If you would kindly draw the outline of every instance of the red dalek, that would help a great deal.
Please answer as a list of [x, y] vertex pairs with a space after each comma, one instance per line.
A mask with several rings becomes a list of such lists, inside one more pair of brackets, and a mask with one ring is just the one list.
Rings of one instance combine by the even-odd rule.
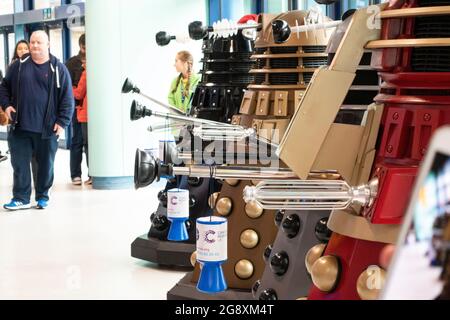
[[[450, 15], [446, 0], [427, 1], [423, 0], [391, 0], [385, 11], [381, 12], [382, 22], [381, 40], [368, 44], [368, 48], [375, 49], [372, 59], [372, 67], [378, 69], [383, 82], [380, 93], [375, 99], [376, 103], [384, 104], [384, 112], [378, 144], [378, 152], [372, 176], [378, 187], [377, 197], [357, 216], [347, 211], [334, 212], [330, 218], [329, 227], [334, 233], [325, 251], [309, 266], [314, 285], [310, 292], [309, 300], [341, 300], [376, 299], [383, 286], [385, 271], [378, 267], [380, 254], [386, 243], [395, 243], [410, 197], [420, 163], [426, 152], [430, 139], [437, 128], [450, 123]], [[395, 9], [415, 8], [415, 14], [408, 15]], [[382, 17], [386, 12], [393, 18]]]

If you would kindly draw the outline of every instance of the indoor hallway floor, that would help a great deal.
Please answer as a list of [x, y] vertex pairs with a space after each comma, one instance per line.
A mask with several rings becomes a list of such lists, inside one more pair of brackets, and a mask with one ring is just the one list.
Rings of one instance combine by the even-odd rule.
[[[0, 164], [0, 249], [0, 299], [136, 299], [166, 299], [166, 293], [185, 275], [185, 270], [164, 268], [132, 258], [130, 254], [130, 246], [136, 237], [148, 232], [150, 213], [158, 206], [156, 194], [163, 188], [163, 184], [140, 190], [100, 191], [85, 186], [77, 187], [71, 185], [69, 167], [69, 151], [58, 150], [55, 167], [55, 183], [51, 193], [50, 207], [46, 211], [31, 210], [9, 214], [2, 207], [11, 199], [12, 181], [12, 170], [9, 160]], [[0, 140], [0, 150], [6, 151], [6, 143]]]

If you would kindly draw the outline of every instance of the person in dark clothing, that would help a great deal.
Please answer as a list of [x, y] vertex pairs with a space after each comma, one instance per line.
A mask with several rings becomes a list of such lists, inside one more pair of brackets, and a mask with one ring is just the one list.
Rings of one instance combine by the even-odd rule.
[[[75, 112], [71, 124], [72, 136], [70, 151], [70, 167], [72, 183], [78, 186], [82, 185], [82, 171], [81, 166], [83, 155], [83, 144], [82, 125], [78, 120]], [[70, 74], [73, 86], [77, 87], [84, 69], [83, 66], [83, 62], [86, 57], [86, 52], [85, 35], [83, 34], [79, 40], [79, 44], [80, 50], [78, 54], [67, 61], [66, 64]], [[75, 100], [76, 109], [80, 107], [82, 103], [82, 101]]]
[[[0, 126], [3, 125], [7, 125], [8, 121], [7, 117], [6, 116], [0, 108]], [[8, 159], [7, 156], [3, 155], [2, 154], [1, 149], [0, 151], [0, 162], [6, 161]], [[0, 83], [2, 82], [3, 78], [3, 73], [1, 69], [0, 71]]]
[[[30, 49], [28, 41], [24, 40], [21, 40], [17, 42], [14, 50], [14, 54], [10, 64], [11, 65], [16, 61], [21, 59], [24, 55], [29, 54]], [[33, 154], [31, 162], [31, 166], [34, 184], [36, 184], [37, 178], [37, 163], [36, 156], [37, 155]]]
[[31, 196], [31, 184], [30, 163], [33, 152], [35, 153], [38, 165], [36, 192], [37, 209], [47, 209], [49, 198], [49, 191], [53, 184], [54, 174], [54, 161], [58, 146], [58, 138], [63, 136], [65, 128], [69, 126], [74, 110], [74, 100], [72, 92], [72, 84], [68, 70], [58, 59], [49, 53], [50, 48], [48, 35], [43, 31], [37, 31], [32, 34], [30, 43], [31, 47], [30, 54], [15, 62], [10, 66], [0, 88], [0, 103], [11, 122], [11, 129], [8, 136], [8, 142], [10, 147], [11, 161], [14, 171], [13, 198], [11, 202], [4, 205], [4, 208], [11, 211], [27, 209], [31, 208], [30, 200]]

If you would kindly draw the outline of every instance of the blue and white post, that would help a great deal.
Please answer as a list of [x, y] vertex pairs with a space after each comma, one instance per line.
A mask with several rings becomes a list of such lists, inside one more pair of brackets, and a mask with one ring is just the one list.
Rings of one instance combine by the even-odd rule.
[[167, 213], [168, 220], [171, 221], [171, 225], [168, 236], [168, 240], [171, 241], [181, 242], [189, 239], [189, 237], [185, 222], [189, 219], [189, 191], [180, 189], [172, 189], [167, 192], [168, 196]]
[[222, 267], [222, 264], [226, 262], [228, 258], [227, 245], [227, 234], [228, 224], [226, 218], [218, 217], [205, 217], [197, 219], [196, 223], [197, 233], [197, 259], [202, 267], [197, 289], [201, 292], [209, 294], [215, 294], [227, 290], [227, 286]]

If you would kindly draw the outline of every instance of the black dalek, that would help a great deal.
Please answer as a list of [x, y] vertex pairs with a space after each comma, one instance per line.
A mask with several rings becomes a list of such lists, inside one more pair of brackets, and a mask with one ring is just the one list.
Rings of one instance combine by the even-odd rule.
[[[211, 206], [214, 206], [214, 197], [221, 188], [221, 183], [215, 180], [203, 178], [192, 178], [182, 177], [168, 182], [167, 187], [158, 194], [159, 205], [157, 211], [151, 215], [151, 227], [148, 234], [137, 238], [132, 245], [132, 257], [163, 265], [187, 267], [192, 267], [191, 257], [195, 249], [195, 222], [197, 218], [212, 215]], [[246, 87], [255, 79], [248, 71], [254, 66], [254, 60], [250, 59], [254, 49], [254, 39], [246, 38], [241, 30], [236, 34], [227, 38], [216, 38], [203, 35], [203, 40], [202, 79], [194, 93], [190, 115], [196, 118], [221, 122], [230, 123], [233, 116], [238, 113]], [[185, 223], [189, 236], [189, 240], [182, 242], [172, 242], [167, 239], [171, 224], [167, 217], [167, 191], [174, 188], [187, 189], [190, 195], [190, 219]], [[182, 130], [183, 134], [177, 147], [181, 146], [193, 155], [198, 151], [194, 148], [197, 144], [203, 149], [209, 144], [201, 142], [198, 137], [194, 137], [188, 130]], [[167, 44], [172, 38], [163, 33], [165, 41], [156, 41], [160, 44]]]
[[254, 50], [254, 41], [243, 36], [242, 31], [240, 31], [235, 35], [228, 38], [205, 38], [203, 44], [203, 49], [204, 57], [201, 61], [203, 67], [200, 72], [202, 75], [202, 80], [197, 88], [193, 98], [191, 112], [194, 117], [227, 123], [231, 122], [233, 116], [238, 113], [245, 90], [248, 84], [252, 82], [255, 78], [248, 72], [253, 68], [255, 61], [250, 58]]

